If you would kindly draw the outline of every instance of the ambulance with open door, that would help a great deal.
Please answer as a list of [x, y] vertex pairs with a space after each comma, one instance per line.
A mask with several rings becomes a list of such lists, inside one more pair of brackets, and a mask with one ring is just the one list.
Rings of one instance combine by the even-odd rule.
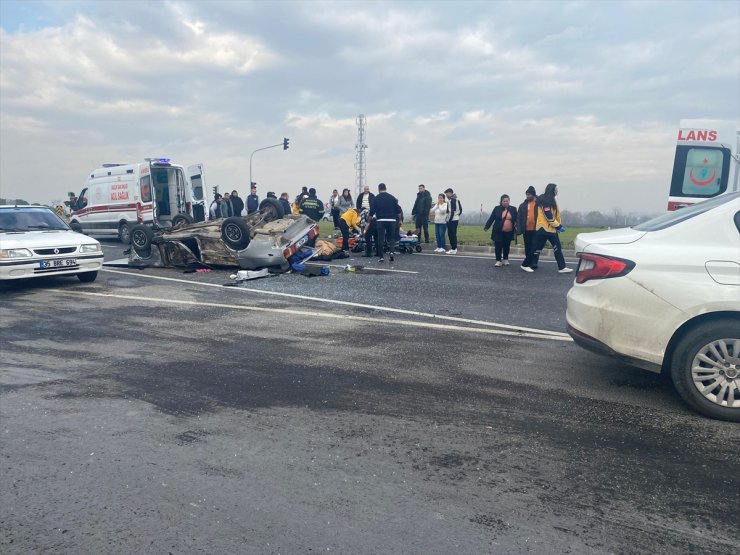
[[672, 211], [724, 193], [738, 190], [740, 177], [738, 151], [740, 147], [740, 128], [737, 124], [729, 125], [725, 121], [692, 119], [680, 120], [668, 202], [668, 210]]
[[208, 211], [205, 205], [205, 184], [203, 178], [202, 164], [191, 166], [186, 169], [182, 166], [173, 164], [167, 158], [147, 158], [144, 162], [132, 164], [105, 164], [91, 172], [84, 187], [71, 207], [70, 226], [76, 231], [96, 235], [116, 235], [125, 243], [129, 242], [131, 228], [138, 223], [166, 228], [208, 219]]

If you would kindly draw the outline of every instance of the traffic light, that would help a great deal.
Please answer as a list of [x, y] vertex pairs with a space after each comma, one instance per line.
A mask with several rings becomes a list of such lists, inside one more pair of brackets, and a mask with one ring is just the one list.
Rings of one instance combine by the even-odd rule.
[[217, 194], [218, 194], [218, 186], [213, 186], [212, 188], [214, 196]]
[[286, 150], [289, 148], [289, 138], [284, 138], [283, 143], [283, 149]]

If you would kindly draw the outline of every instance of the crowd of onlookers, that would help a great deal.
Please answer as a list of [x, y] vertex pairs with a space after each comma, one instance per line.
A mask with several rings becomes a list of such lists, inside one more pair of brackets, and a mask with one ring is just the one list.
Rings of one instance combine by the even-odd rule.
[[[287, 192], [278, 197], [271, 191], [266, 196], [280, 202], [285, 213], [304, 214], [317, 222], [329, 218], [342, 236], [340, 247], [349, 253], [352, 238], [364, 245], [364, 256], [375, 256], [382, 262], [386, 253], [394, 260], [395, 250], [403, 232], [404, 214], [396, 198], [388, 192], [385, 184], [380, 183], [376, 195], [366, 185], [355, 201], [347, 187], [340, 193], [335, 188], [328, 202], [324, 203], [317, 196], [315, 189], [306, 187], [291, 201]], [[509, 195], [503, 194], [484, 226], [484, 230], [490, 230], [496, 258], [495, 267], [509, 266], [510, 243], [518, 236], [524, 237], [525, 258], [521, 266], [523, 271], [532, 272], [537, 268], [540, 254], [546, 244], [550, 242], [560, 273], [573, 271], [566, 267], [558, 234], [564, 231], [556, 198], [558, 191], [557, 184], [550, 183], [539, 197], [533, 185], [527, 188], [524, 201], [517, 207], [512, 205]], [[457, 231], [463, 206], [452, 188], [448, 188], [434, 200], [424, 184], [420, 184], [411, 213], [415, 229], [404, 233], [429, 243], [429, 224], [434, 224], [435, 252], [453, 255], [458, 253]], [[217, 193], [210, 207], [210, 218], [221, 218], [244, 215], [259, 210], [260, 201], [254, 184], [244, 203], [235, 191], [221, 195]]]

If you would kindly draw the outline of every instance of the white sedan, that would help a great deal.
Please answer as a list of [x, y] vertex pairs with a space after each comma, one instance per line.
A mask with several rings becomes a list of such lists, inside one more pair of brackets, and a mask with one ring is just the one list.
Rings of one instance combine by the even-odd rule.
[[740, 193], [731, 193], [667, 214], [635, 227], [577, 235], [575, 247], [580, 260], [574, 284], [568, 294], [567, 305], [568, 331], [576, 343], [587, 349], [619, 358], [632, 365], [656, 372], [668, 372], [682, 398], [697, 411], [710, 417], [740, 422]]
[[102, 269], [103, 255], [100, 243], [94, 239], [73, 231], [48, 207], [23, 205], [25, 206], [0, 206], [0, 280], [8, 280], [28, 278], [50, 275], [75, 275], [83, 282], [91, 282], [96, 279], [98, 270]]

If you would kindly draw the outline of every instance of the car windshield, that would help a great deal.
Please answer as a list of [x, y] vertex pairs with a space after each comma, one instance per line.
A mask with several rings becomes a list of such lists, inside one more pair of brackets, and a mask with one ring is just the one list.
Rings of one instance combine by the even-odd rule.
[[11, 208], [7, 209], [0, 209], [0, 231], [12, 231], [63, 230], [69, 229], [66, 223], [59, 218], [54, 212], [44, 208]]
[[668, 228], [676, 224], [690, 219], [731, 201], [740, 198], [740, 191], [728, 194], [724, 194], [708, 200], [700, 202], [691, 206], [679, 209], [675, 211], [664, 214], [633, 227], [633, 229], [640, 231], [656, 231]]

